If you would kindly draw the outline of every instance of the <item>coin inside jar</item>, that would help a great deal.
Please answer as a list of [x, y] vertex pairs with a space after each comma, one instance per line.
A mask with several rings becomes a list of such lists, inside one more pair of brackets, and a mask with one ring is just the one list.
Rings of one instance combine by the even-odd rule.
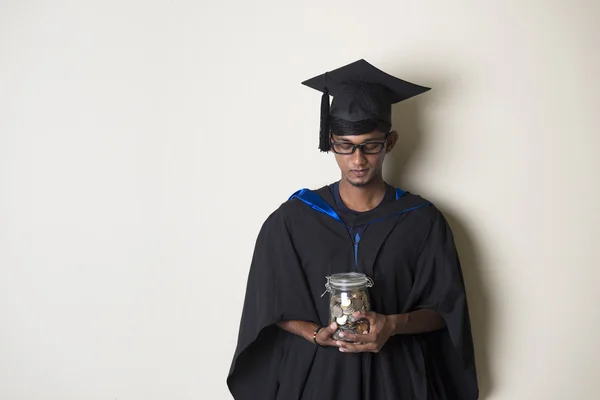
[[332, 314], [335, 318], [339, 318], [343, 316], [344, 313], [342, 309], [339, 305], [334, 305], [331, 310]]
[[336, 321], [338, 325], [345, 325], [347, 321], [347, 315], [343, 315], [342, 317], [336, 318]]
[[342, 297], [340, 305], [341, 305], [342, 309], [344, 309], [350, 307], [352, 303], [352, 300], [348, 297]]
[[370, 325], [368, 321], [369, 320], [361, 319], [357, 325], [356, 328], [357, 333], [360, 334], [368, 334], [370, 329]]

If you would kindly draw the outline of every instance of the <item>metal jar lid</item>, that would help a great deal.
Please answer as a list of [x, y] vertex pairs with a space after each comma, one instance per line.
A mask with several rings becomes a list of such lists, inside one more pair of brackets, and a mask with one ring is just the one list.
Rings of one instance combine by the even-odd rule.
[[346, 273], [339, 273], [331, 275], [326, 277], [327, 281], [325, 285], [326, 289], [326, 292], [330, 292], [333, 290], [352, 290], [364, 288], [368, 288], [373, 286], [373, 280], [362, 273], [352, 272]]

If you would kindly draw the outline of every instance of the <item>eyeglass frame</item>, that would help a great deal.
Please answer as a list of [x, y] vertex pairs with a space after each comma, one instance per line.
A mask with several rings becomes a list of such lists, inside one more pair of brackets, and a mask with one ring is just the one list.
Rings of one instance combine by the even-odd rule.
[[[385, 136], [383, 142], [376, 141], [364, 142], [359, 144], [355, 144], [348, 142], [335, 142], [332, 140], [330, 140], [330, 147], [332, 151], [336, 154], [343, 155], [351, 155], [355, 153], [358, 148], [360, 148], [361, 153], [365, 155], [376, 155], [381, 153], [385, 147], [385, 145], [391, 132], [388, 132]], [[352, 151], [349, 153], [342, 153], [335, 151], [334, 146], [336, 144], [352, 145]], [[381, 146], [379, 150], [375, 153], [368, 153], [364, 151], [363, 146], [368, 144], [377, 144]]]

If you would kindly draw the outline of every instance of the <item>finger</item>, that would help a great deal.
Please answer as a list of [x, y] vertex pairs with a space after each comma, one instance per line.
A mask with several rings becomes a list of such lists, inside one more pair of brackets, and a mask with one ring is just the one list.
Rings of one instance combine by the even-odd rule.
[[339, 347], [339, 352], [350, 353], [355, 353], [362, 352], [363, 345], [356, 343], [352, 343], [337, 341], [339, 342], [335, 344]]
[[353, 314], [354, 317], [359, 319], [363, 318], [368, 320], [370, 324], [370, 325], [374, 325], [376, 321], [377, 315], [377, 313], [370, 311], [369, 311], [362, 310], [354, 313]]
[[319, 339], [324, 341], [326, 340], [330, 340], [330, 339], [334, 332], [338, 329], [338, 326], [335, 322], [320, 330], [317, 336]]
[[349, 333], [345, 332], [347, 333], [340, 333], [341, 338], [342, 337], [346, 340], [350, 342], [359, 343], [357, 342], [367, 343], [376, 342], [376, 336], [374, 333], [362, 334], [355, 334]]
[[337, 340], [333, 339], [328, 339], [330, 340], [325, 341], [324, 345], [327, 346], [336, 347], [340, 347], [342, 342], [342, 341]]
[[339, 351], [346, 353], [358, 353], [371, 352], [375, 350], [376, 346], [372, 343], [368, 343], [364, 344], [344, 342], [339, 342]]
[[338, 324], [335, 322], [334, 322], [330, 324], [325, 330], [328, 335], [332, 335], [338, 328]]
[[332, 338], [333, 333], [335, 333], [339, 326], [334, 322], [328, 326], [321, 329], [318, 333], [316, 339], [317, 343], [323, 346], [335, 346], [335, 339]]
[[355, 312], [354, 315], [357, 316], [369, 319], [371, 318], [375, 318], [377, 314], [376, 312], [365, 310], [362, 310]]
[[[377, 344], [375, 343], [345, 343], [349, 346], [348, 347], [344, 346], [340, 346], [340, 351], [344, 352], [365, 353], [376, 353], [377, 351]], [[346, 351], [349, 350], [351, 351]]]

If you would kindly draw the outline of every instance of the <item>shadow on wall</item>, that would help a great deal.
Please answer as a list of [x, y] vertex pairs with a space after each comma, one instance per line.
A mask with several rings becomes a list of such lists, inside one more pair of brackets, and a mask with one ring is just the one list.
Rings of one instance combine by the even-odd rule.
[[[435, 200], [436, 193], [415, 193], [431, 200], [446, 218], [453, 232], [461, 263], [466, 287], [474, 343], [477, 372], [480, 392], [480, 399], [485, 399], [490, 395], [492, 388], [492, 376], [489, 366], [488, 352], [492, 321], [490, 317], [493, 313], [486, 288], [486, 284], [482, 279], [479, 268], [481, 264], [477, 243], [469, 233], [469, 228], [462, 222], [458, 216], [446, 210], [444, 206]], [[431, 134], [422, 128], [419, 110], [435, 101], [439, 90], [435, 89], [418, 98], [412, 99], [393, 107], [393, 128], [399, 133], [399, 140], [393, 151], [386, 157], [385, 178], [388, 183], [406, 190], [411, 191], [411, 187], [404, 187], [409, 180], [412, 163], [418, 159], [420, 154], [427, 150], [425, 145], [430, 141], [435, 141]]]

